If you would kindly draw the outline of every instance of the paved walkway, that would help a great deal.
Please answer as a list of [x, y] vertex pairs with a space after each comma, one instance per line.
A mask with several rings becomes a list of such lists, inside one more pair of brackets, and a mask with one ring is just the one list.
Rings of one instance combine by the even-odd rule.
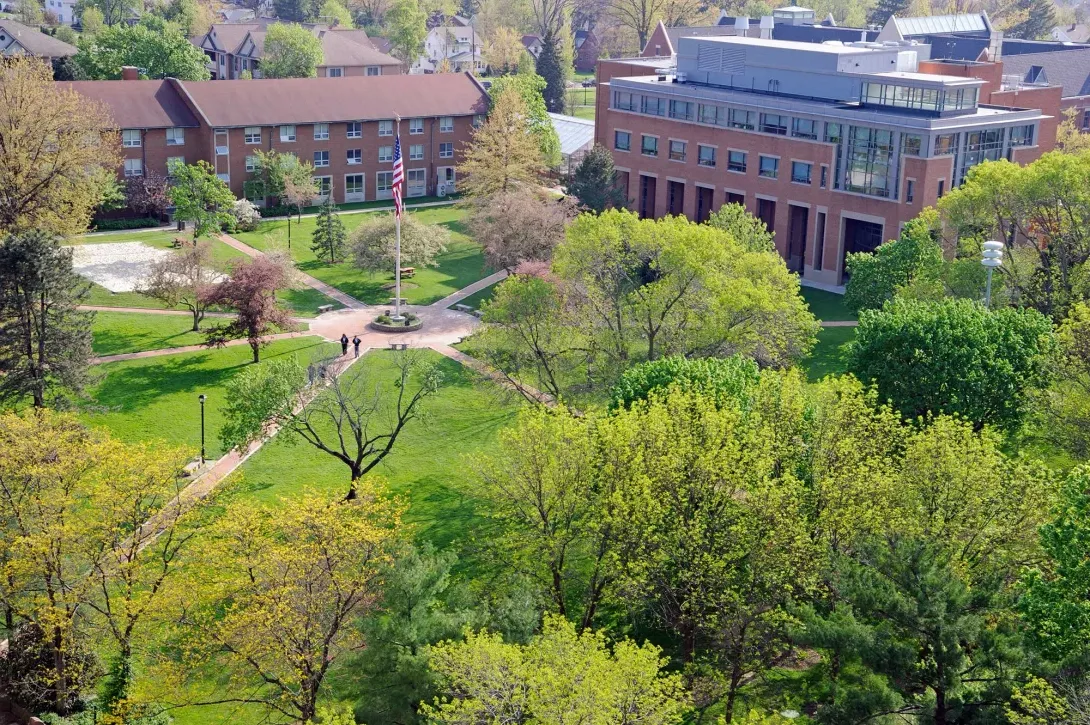
[[856, 327], [859, 325], [858, 321], [850, 320], [845, 320], [841, 321], [821, 321], [820, 323], [821, 327]]
[[509, 273], [505, 270], [501, 270], [478, 281], [432, 304], [431, 307], [444, 308], [450, 307], [468, 297], [506, 278]]
[[491, 368], [481, 361], [447, 345], [434, 344], [429, 347], [439, 353], [462, 364], [507, 389], [516, 390], [527, 397], [549, 406], [555, 405], [555, 401], [551, 396], [525, 384], [517, 384], [501, 373]]
[[358, 334], [364, 348], [386, 348], [392, 343], [403, 343], [416, 347], [430, 347], [436, 345], [447, 345], [458, 342], [469, 335], [480, 325], [480, 321], [470, 314], [429, 306], [402, 305], [402, 310], [415, 314], [424, 322], [423, 327], [415, 332], [397, 333], [379, 332], [368, 327], [380, 309], [384, 311], [392, 307], [371, 308], [362, 310], [344, 309], [323, 314], [311, 321], [310, 332], [335, 341], [345, 334], [350, 338]]
[[[103, 356], [91, 358], [90, 364], [97, 364], [144, 358], [155, 357], [175, 354], [211, 350], [208, 345], [190, 345], [185, 346]], [[312, 335], [310, 331], [298, 331], [265, 336], [265, 340], [275, 340], [286, 339]], [[248, 339], [235, 339], [226, 342], [221, 346], [225, 347], [247, 345]]]
[[[95, 306], [96, 305], [80, 305], [77, 309], [88, 311], [113, 312], [118, 312], [163, 315], [170, 315], [192, 317], [192, 313], [187, 310], [172, 310], [153, 308], [123, 307]], [[214, 312], [205, 312], [204, 318], [233, 318], [237, 316], [230, 313]]]

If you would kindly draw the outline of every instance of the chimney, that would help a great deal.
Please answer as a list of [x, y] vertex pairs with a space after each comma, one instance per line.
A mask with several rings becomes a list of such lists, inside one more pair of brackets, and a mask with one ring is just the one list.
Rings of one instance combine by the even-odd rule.
[[139, 72], [137, 68], [133, 66], [121, 66], [121, 80], [139, 80]]
[[771, 39], [774, 25], [774, 20], [772, 16], [764, 16], [760, 18], [760, 37], [763, 39]]

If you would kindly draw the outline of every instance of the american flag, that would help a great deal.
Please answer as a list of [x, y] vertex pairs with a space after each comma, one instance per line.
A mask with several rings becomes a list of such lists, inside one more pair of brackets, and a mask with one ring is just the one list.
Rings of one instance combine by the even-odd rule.
[[395, 207], [395, 215], [397, 219], [401, 218], [403, 210], [403, 204], [402, 193], [404, 182], [404, 168], [401, 150], [400, 137], [399, 132], [395, 141], [393, 161], [393, 167], [392, 190]]

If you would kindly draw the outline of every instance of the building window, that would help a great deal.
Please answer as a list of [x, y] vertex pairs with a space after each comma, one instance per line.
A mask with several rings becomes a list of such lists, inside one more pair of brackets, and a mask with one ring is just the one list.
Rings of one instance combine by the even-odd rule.
[[454, 154], [454, 146], [453, 142], [443, 142], [439, 144], [439, 158], [453, 158]]
[[453, 117], [449, 116], [440, 118], [439, 127], [440, 132], [446, 133], [453, 132], [454, 128]]
[[122, 145], [125, 147], [141, 147], [141, 131], [138, 129], [126, 129], [122, 131]]
[[615, 138], [614, 149], [621, 151], [630, 151], [631, 139], [631, 133], [626, 131], [615, 131]]
[[942, 198], [944, 194], [945, 179], [939, 179], [938, 183], [937, 192], [937, 198]]
[[654, 136], [642, 135], [641, 153], [648, 156], [657, 156], [658, 150], [658, 138]]
[[1084, 110], [1082, 118], [1082, 129], [1090, 131], [1090, 110]]
[[485, 120], [485, 116], [482, 114], [475, 114], [472, 121], [472, 125], [474, 129], [480, 128], [484, 124]]
[[967, 135], [964, 162], [959, 181], [964, 179], [972, 167], [984, 161], [994, 161], [1002, 158], [1004, 142], [1004, 129], [993, 129], [991, 130], [969, 132]]
[[682, 120], [692, 120], [693, 116], [693, 103], [685, 101], [671, 100], [669, 103], [669, 114], [671, 118]]
[[124, 164], [124, 175], [127, 177], [136, 177], [143, 176], [143, 166], [142, 159], [125, 159]]
[[725, 119], [725, 109], [719, 106], [703, 104], [700, 104], [698, 110], [700, 122], [705, 124], [714, 125], [724, 125]]
[[329, 123], [318, 123], [313, 125], [313, 136], [314, 140], [329, 140]]
[[364, 192], [364, 174], [349, 174], [345, 176], [345, 197], [346, 201], [351, 200], [363, 200]]
[[752, 111], [748, 111], [740, 109], [730, 109], [728, 125], [731, 127], [746, 130], [754, 130], [755, 126], [755, 119], [756, 113]]
[[257, 157], [252, 155], [247, 155], [245, 158], [245, 168], [246, 172], [252, 173], [257, 170]]
[[280, 141], [283, 143], [296, 142], [296, 125], [282, 125], [280, 128]]
[[728, 152], [728, 170], [734, 172], [741, 173], [745, 173], [747, 168], [747, 156], [746, 152], [732, 150]]
[[912, 203], [914, 200], [914, 180], [908, 179], [906, 183], [905, 201], [908, 203]]
[[378, 136], [393, 136], [393, 120], [380, 120], [378, 128]]
[[370, 77], [373, 76], [378, 76], [381, 74], [381, 70], [379, 66], [366, 66], [366, 76]]
[[349, 165], [357, 165], [362, 164], [362, 149], [348, 149], [346, 156], [346, 163]]
[[215, 175], [217, 178], [225, 183], [230, 183], [230, 175], [225, 173], [219, 173]]
[[328, 176], [317, 176], [312, 178], [316, 182], [317, 196], [322, 197], [327, 197], [330, 195], [332, 187], [332, 177]]
[[350, 122], [346, 124], [346, 138], [362, 138], [362, 122]]
[[793, 118], [792, 135], [796, 137], [816, 140], [818, 136], [817, 134], [818, 128], [818, 122], [811, 119]]
[[424, 122], [422, 118], [414, 118], [409, 120], [409, 131], [410, 135], [418, 135], [424, 133]]
[[686, 153], [687, 143], [683, 141], [679, 141], [671, 140], [669, 143], [669, 156], [670, 160], [684, 162], [686, 159]]
[[383, 171], [376, 174], [376, 199], [387, 199], [392, 198], [392, 185], [393, 171]]
[[827, 185], [828, 167], [823, 165], [820, 168], [820, 188], [825, 189]]
[[456, 184], [456, 171], [455, 167], [437, 167], [437, 180], [439, 184], [443, 184], [449, 191], [453, 191]]
[[644, 114], [660, 116], [665, 116], [667, 104], [665, 99], [643, 96], [642, 101], [641, 109]]
[[185, 144], [184, 136], [184, 128], [176, 127], [166, 129], [166, 142], [168, 146], [180, 146]]
[[935, 141], [934, 156], [939, 156], [950, 155], [956, 153], [958, 134], [944, 134], [936, 137]]
[[380, 146], [378, 152], [378, 159], [380, 163], [393, 161], [393, 146]]
[[922, 146], [922, 136], [913, 134], [902, 134], [902, 154], [910, 156], [921, 156]]
[[618, 110], [633, 111], [637, 111], [637, 99], [640, 96], [627, 92], [615, 91], [613, 95], [613, 107]]
[[715, 167], [716, 163], [716, 148], [711, 146], [698, 145], [698, 164], [707, 167]]
[[811, 184], [812, 164], [804, 162], [792, 161], [792, 174], [791, 178], [792, 182], [809, 185]]
[[1010, 136], [1010, 146], [1033, 146], [1034, 126], [1030, 124], [1012, 128]]
[[344, 76], [344, 71], [343, 67], [328, 67], [327, 70], [327, 77], [332, 78], [339, 78]]
[[789, 121], [788, 117], [783, 115], [762, 113], [760, 116], [760, 130], [763, 132], [778, 135], [786, 135]]
[[779, 158], [760, 155], [759, 160], [759, 176], [776, 179], [778, 176], [778, 170]]
[[245, 144], [250, 145], [257, 145], [262, 143], [262, 133], [260, 127], [245, 127], [244, 134]]
[[424, 148], [423, 144], [414, 144], [409, 146], [409, 160], [421, 160], [424, 156]]
[[406, 197], [417, 197], [426, 195], [426, 169], [409, 169], [406, 174]]
[[726, 191], [725, 204], [736, 204], [745, 207], [745, 198], [744, 194]]
[[893, 195], [891, 188], [891, 178], [895, 176], [894, 151], [891, 131], [857, 126], [853, 126], [849, 128], [848, 139], [846, 182], [845, 188], [850, 191], [887, 198]]
[[329, 151], [317, 151], [313, 152], [313, 166], [317, 168], [329, 166]]

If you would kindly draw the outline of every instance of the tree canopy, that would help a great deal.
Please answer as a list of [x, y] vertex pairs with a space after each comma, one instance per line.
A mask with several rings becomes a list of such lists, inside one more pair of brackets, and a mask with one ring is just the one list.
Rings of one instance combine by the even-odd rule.
[[207, 56], [178, 29], [170, 26], [151, 28], [144, 22], [133, 25], [121, 24], [106, 28], [97, 34], [81, 36], [74, 61], [83, 77], [93, 80], [120, 80], [122, 66], [133, 66], [139, 69], [142, 76], [153, 79], [172, 77], [182, 80], [208, 80]]
[[267, 78], [299, 78], [316, 77], [317, 67], [323, 63], [324, 57], [321, 42], [318, 37], [305, 27], [290, 23], [274, 23], [267, 28], [261, 68], [263, 76]]

